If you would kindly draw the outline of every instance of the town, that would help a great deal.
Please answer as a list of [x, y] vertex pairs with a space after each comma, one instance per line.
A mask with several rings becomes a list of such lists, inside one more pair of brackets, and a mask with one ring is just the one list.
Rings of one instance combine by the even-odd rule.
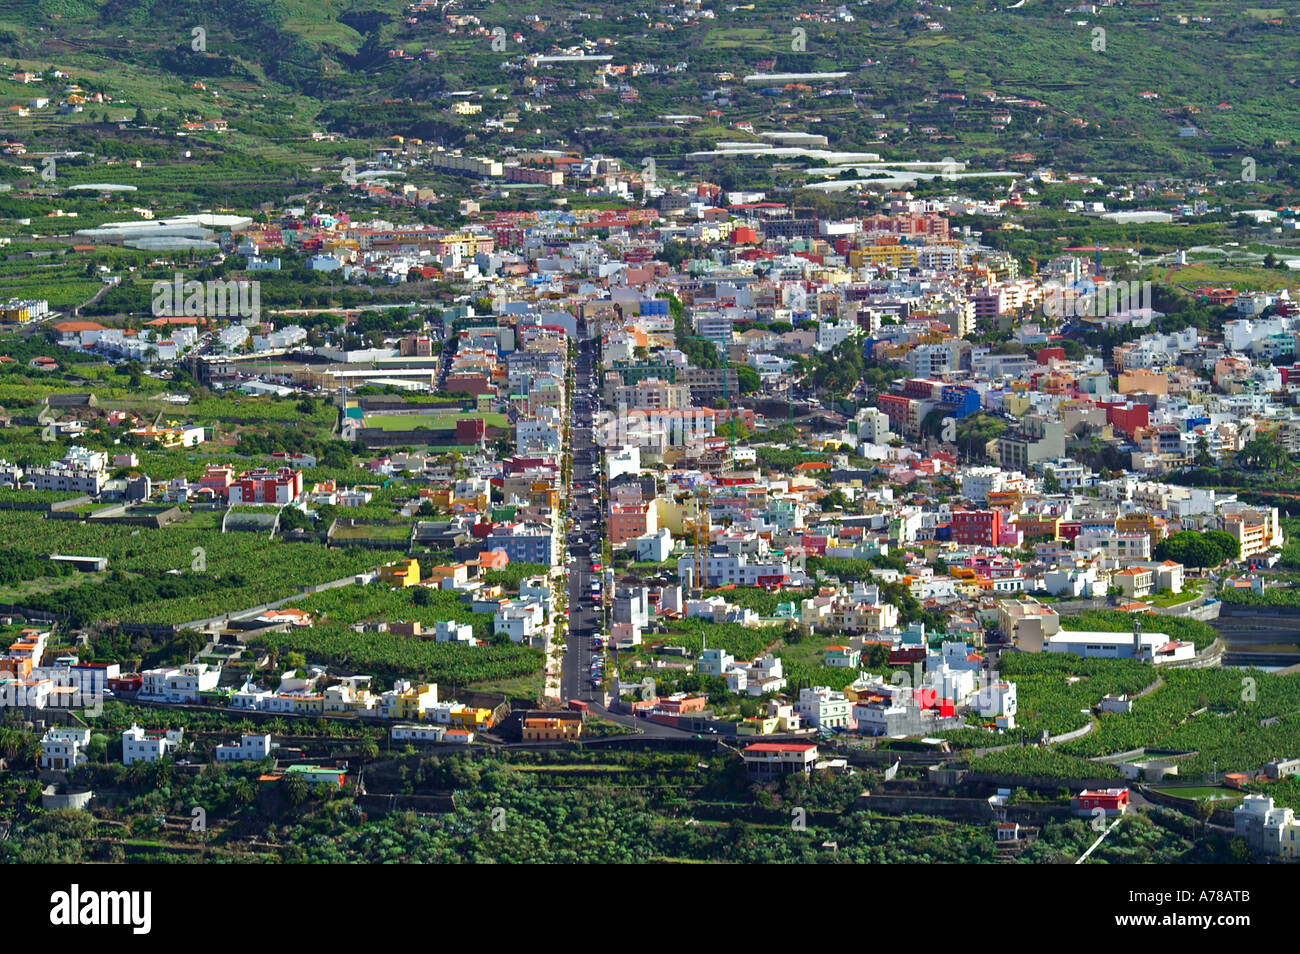
[[[906, 115], [864, 89], [877, 64], [682, 46], [640, 40], [622, 16], [573, 15], [600, 40], [547, 43], [548, 15], [415, 3], [371, 47], [379, 71], [457, 70], [433, 113], [283, 116], [210, 53], [164, 103], [130, 77], [111, 83], [76, 59], [51, 67], [0, 48], [6, 116], [0, 146], [0, 856], [9, 861], [772, 861], [1051, 863], [1277, 862], [1300, 858], [1300, 352], [1300, 203], [1284, 137], [1248, 160], [1226, 151], [1192, 172], [1118, 167], [1011, 133], [1040, 119], [1085, 133], [1042, 99], [999, 90], [926, 90]], [[949, 36], [966, 12], [923, 3], [925, 14], [860, 3], [777, 19], [792, 53], [878, 17], [912, 41]], [[691, 36], [725, 15], [693, 1], [656, 5], [654, 28]], [[1199, 107], [1162, 118], [1179, 149], [1218, 134]], [[762, 43], [752, 6], [734, 35]], [[1158, 109], [1161, 93], [1136, 90], [1132, 109]], [[945, 133], [950, 114], [979, 150]], [[846, 129], [844, 108], [873, 128]]]

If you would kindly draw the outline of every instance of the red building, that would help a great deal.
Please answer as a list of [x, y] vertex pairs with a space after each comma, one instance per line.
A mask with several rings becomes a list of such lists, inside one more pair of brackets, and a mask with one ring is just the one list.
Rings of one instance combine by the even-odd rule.
[[889, 418], [891, 429], [897, 433], [907, 433], [911, 409], [913, 403], [912, 399], [902, 395], [892, 394], [881, 394], [877, 399], [877, 408]]
[[888, 666], [910, 666], [918, 662], [924, 662], [927, 652], [924, 646], [916, 647], [895, 649], [890, 652], [888, 659]]
[[830, 540], [826, 535], [818, 534], [802, 534], [800, 540], [800, 546], [804, 548], [807, 552], [819, 556], [823, 556]]
[[268, 503], [285, 504], [297, 499], [303, 493], [303, 479], [301, 471], [288, 468], [280, 468], [275, 471], [260, 468], [243, 475], [229, 487], [229, 499], [232, 504], [257, 504]]
[[110, 678], [106, 680], [107, 688], [115, 693], [124, 692], [138, 692], [142, 687], [142, 675], [138, 673], [133, 673], [114, 678]]
[[547, 470], [553, 472], [558, 472], [555, 458], [551, 456], [533, 456], [529, 457], [515, 456], [502, 460], [502, 474], [507, 477], [517, 476], [530, 470]]
[[445, 391], [450, 392], [464, 392], [475, 396], [495, 394], [495, 390], [490, 378], [485, 374], [469, 372], [459, 372], [448, 375], [445, 382]]
[[485, 420], [481, 418], [464, 418], [456, 420], [455, 433], [455, 440], [458, 445], [464, 445], [479, 444], [483, 442], [485, 435]]
[[1127, 788], [1112, 788], [1114, 789], [1084, 790], [1075, 798], [1076, 808], [1079, 814], [1092, 814], [1095, 808], [1101, 808], [1107, 812], [1124, 813], [1128, 805], [1129, 792]]
[[1149, 408], [1146, 404], [1104, 403], [1100, 405], [1106, 409], [1107, 422], [1117, 430], [1132, 438], [1134, 432], [1138, 427], [1146, 428], [1149, 424]]
[[234, 480], [234, 473], [233, 468], [226, 466], [215, 466], [209, 465], [199, 480], [200, 490], [211, 490], [216, 497], [227, 499], [229, 495], [229, 490]]
[[664, 698], [659, 701], [658, 710], [662, 713], [674, 715], [679, 715], [704, 712], [708, 698], [704, 696], [691, 696], [683, 695]]
[[996, 510], [954, 510], [951, 516], [951, 538], [955, 543], [970, 545], [997, 546], [1002, 529], [1001, 512]]

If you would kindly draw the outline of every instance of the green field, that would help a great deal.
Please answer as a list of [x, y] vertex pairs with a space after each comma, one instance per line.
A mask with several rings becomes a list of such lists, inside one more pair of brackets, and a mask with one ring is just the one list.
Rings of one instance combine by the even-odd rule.
[[1197, 800], [1203, 798], [1214, 800], [1236, 800], [1241, 798], [1243, 793], [1238, 791], [1215, 786], [1180, 787], [1166, 787], [1154, 788], [1153, 790], [1167, 795], [1190, 800]]
[[505, 428], [509, 425], [506, 415], [499, 413], [488, 413], [484, 414], [472, 412], [458, 413], [444, 413], [377, 415], [367, 416], [364, 421], [365, 426], [381, 428], [386, 431], [399, 431], [424, 429], [435, 430], [445, 430], [454, 429], [458, 420], [482, 418], [488, 427]]

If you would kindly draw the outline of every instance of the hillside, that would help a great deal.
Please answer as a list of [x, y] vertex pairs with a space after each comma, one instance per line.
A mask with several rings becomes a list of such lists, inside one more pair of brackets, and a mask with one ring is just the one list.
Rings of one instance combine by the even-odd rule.
[[[819, 133], [836, 149], [870, 151], [891, 159], [956, 159], [994, 168], [1020, 169], [1048, 163], [1111, 175], [1234, 173], [1251, 157], [1263, 178], [1284, 169], [1290, 142], [1300, 139], [1300, 77], [1290, 65], [1300, 60], [1297, 19], [1285, 10], [1199, 0], [1099, 8], [1099, 14], [1068, 13], [1035, 0], [1011, 9], [965, 0], [942, 6], [910, 0], [815, 6], [772, 0], [690, 16], [655, 3], [460, 3], [407, 5], [397, 0], [237, 0], [216, 6], [193, 0], [18, 0], [0, 8], [0, 55], [6, 70], [62, 68], [86, 89], [112, 96], [112, 106], [58, 118], [6, 116], [3, 127], [33, 148], [68, 148], [106, 137], [91, 121], [125, 119], [141, 109], [161, 127], [199, 118], [223, 118], [234, 132], [225, 145], [269, 161], [290, 159], [283, 146], [317, 128], [359, 138], [412, 137], [449, 145], [498, 141], [522, 148], [565, 147], [668, 162], [726, 139], [754, 139], [736, 124]], [[560, 52], [608, 56], [609, 72], [600, 61], [534, 64], [526, 57]], [[34, 96], [32, 85], [2, 80], [0, 104], [14, 106]], [[827, 79], [743, 81], [759, 73], [846, 73]], [[473, 95], [482, 112], [464, 115], [452, 111], [454, 91]]]

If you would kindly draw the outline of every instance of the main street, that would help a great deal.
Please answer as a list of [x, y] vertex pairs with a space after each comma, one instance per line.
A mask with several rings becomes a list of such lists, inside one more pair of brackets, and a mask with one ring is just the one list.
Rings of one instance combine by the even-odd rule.
[[567, 550], [569, 557], [569, 613], [568, 646], [564, 657], [561, 684], [561, 698], [595, 701], [589, 664], [596, 653], [590, 648], [592, 639], [603, 632], [602, 608], [591, 600], [591, 580], [599, 577], [589, 569], [594, 558], [599, 560], [601, 529], [597, 476], [599, 472], [598, 452], [592, 433], [594, 402], [589, 393], [594, 384], [594, 354], [591, 340], [579, 336], [573, 393], [569, 397], [572, 425], [572, 467], [568, 504], [570, 524]]
[[[570, 524], [567, 545], [569, 573], [568, 588], [569, 621], [567, 645], [563, 660], [561, 678], [561, 700], [586, 700], [591, 712], [654, 737], [681, 737], [693, 734], [623, 714], [610, 712], [603, 704], [604, 688], [593, 683], [592, 661], [605, 655], [591, 644], [596, 636], [608, 637], [603, 602], [593, 601], [592, 580], [600, 581], [601, 600], [612, 599], [612, 592], [606, 595], [601, 543], [605, 532], [601, 509], [601, 449], [597, 444], [593, 428], [599, 400], [595, 370], [596, 357], [594, 343], [580, 325], [573, 391], [569, 398], [572, 427], [572, 469], [568, 502]], [[599, 572], [591, 569], [593, 562], [602, 564]], [[603, 680], [607, 674], [603, 670], [598, 673]]]

